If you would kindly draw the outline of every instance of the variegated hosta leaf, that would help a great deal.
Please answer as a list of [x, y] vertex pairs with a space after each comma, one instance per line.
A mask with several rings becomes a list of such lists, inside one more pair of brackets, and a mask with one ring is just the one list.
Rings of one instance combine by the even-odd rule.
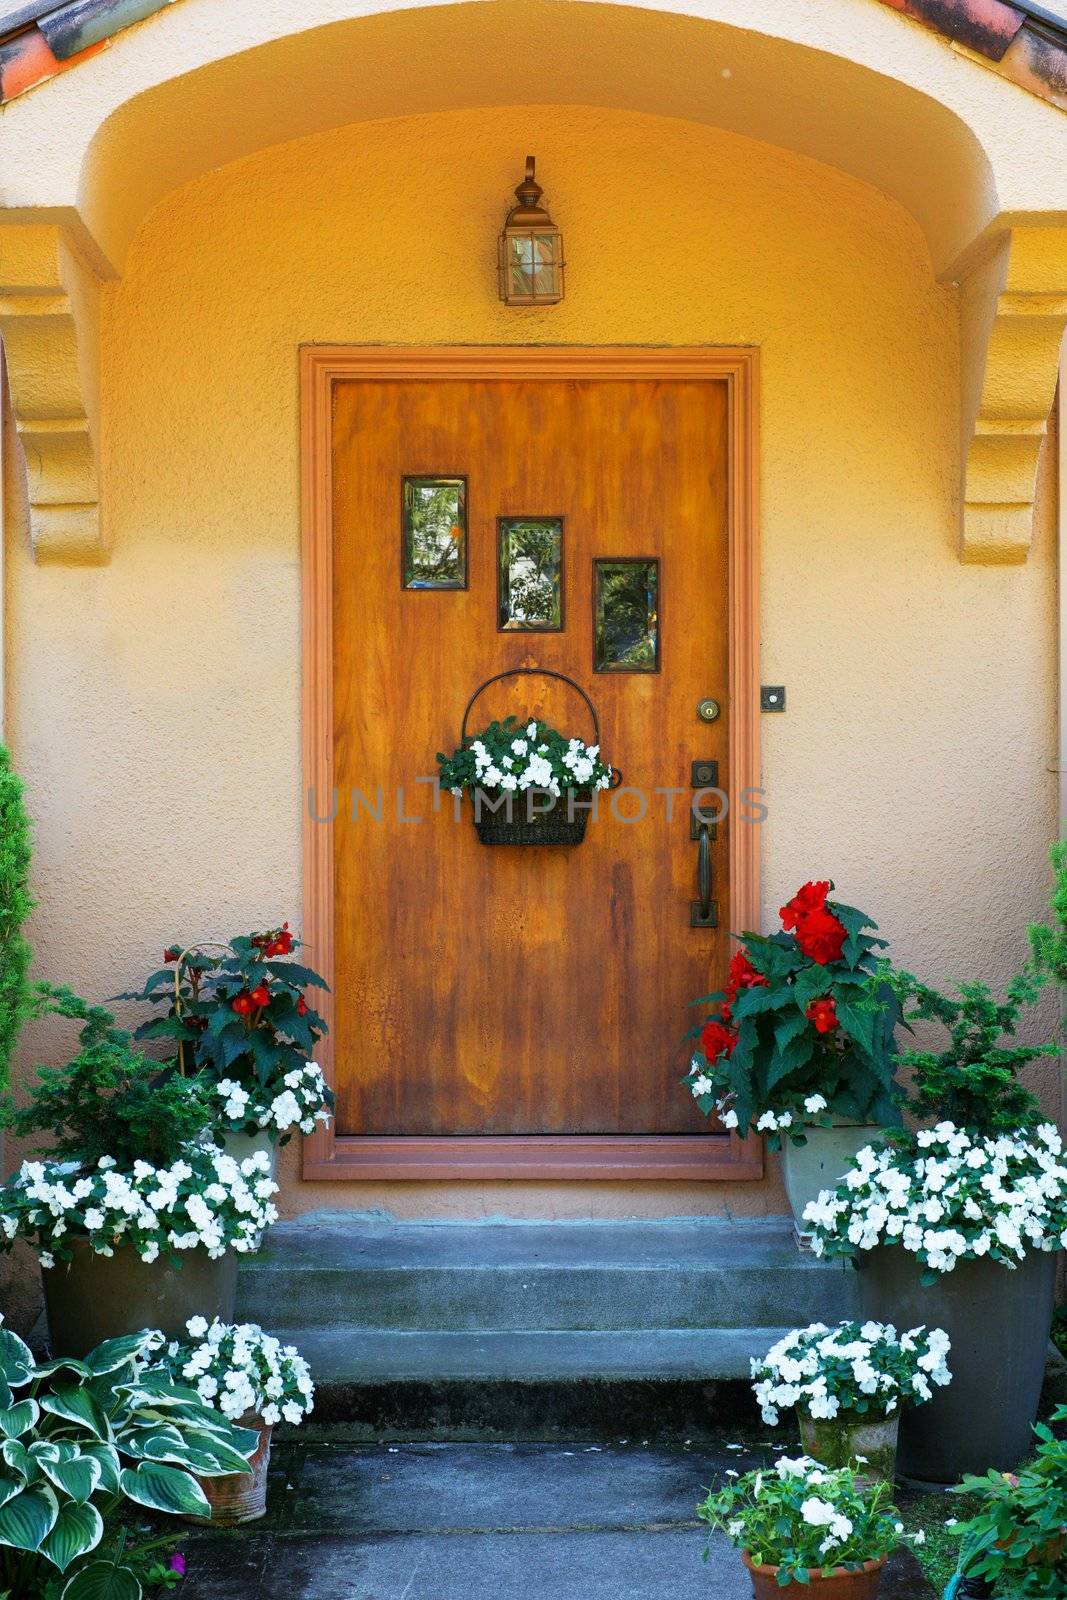
[[129, 1567], [117, 1564], [114, 1560], [97, 1560], [87, 1564], [76, 1572], [67, 1582], [62, 1591], [61, 1600], [142, 1600], [142, 1588], [139, 1580]]
[[[21, 1492], [26, 1485], [24, 1479], [21, 1475], [11, 1476], [0, 1474], [0, 1507], [15, 1495]], [[3, 1600], [2, 1594], [0, 1600]]]
[[182, 1443], [184, 1434], [178, 1429], [167, 1424], [158, 1423], [150, 1425], [118, 1431], [116, 1435], [116, 1445], [125, 1454], [140, 1458], [153, 1453], [146, 1448], [150, 1440], [157, 1440], [161, 1443], [168, 1441], [176, 1445]]
[[60, 1441], [52, 1440], [36, 1440], [29, 1447], [30, 1455], [39, 1461], [60, 1459], [63, 1454]]
[[111, 1435], [110, 1424], [100, 1404], [84, 1387], [64, 1387], [42, 1398], [41, 1405], [44, 1410], [87, 1429], [98, 1439], [108, 1441]]
[[155, 1463], [141, 1462], [136, 1469], [124, 1469], [120, 1476], [120, 1488], [128, 1498], [151, 1509], [174, 1515], [210, 1515], [210, 1505], [202, 1489], [190, 1474], [175, 1467]]
[[36, 1401], [28, 1397], [4, 1409], [0, 1409], [0, 1432], [6, 1438], [11, 1439], [20, 1437], [35, 1426], [40, 1416], [40, 1408]]
[[119, 1453], [113, 1445], [95, 1441], [87, 1441], [79, 1444], [79, 1449], [82, 1456], [90, 1457], [97, 1461], [101, 1469], [100, 1486], [109, 1493], [118, 1492], [121, 1467]]
[[169, 1462], [183, 1466], [202, 1477], [214, 1477], [235, 1474], [247, 1474], [250, 1470], [248, 1458], [220, 1441], [201, 1446], [183, 1441], [180, 1445], [161, 1442], [159, 1450], [145, 1450], [146, 1458], [159, 1462]]
[[0, 1506], [0, 1544], [24, 1551], [36, 1551], [55, 1525], [58, 1514], [58, 1502], [51, 1488], [41, 1485], [25, 1489]]
[[34, 1483], [40, 1479], [41, 1473], [39, 1462], [19, 1440], [4, 1440], [0, 1448], [0, 1453], [5, 1463], [14, 1473], [18, 1474], [28, 1483]]
[[38, 1364], [35, 1374], [37, 1378], [49, 1377], [60, 1371], [68, 1370], [80, 1377], [87, 1377], [91, 1375], [90, 1370], [84, 1363], [72, 1357], [60, 1357], [46, 1363]]
[[144, 1330], [139, 1333], [117, 1337], [103, 1342], [86, 1356], [86, 1365], [93, 1374], [98, 1376], [114, 1372], [141, 1354], [149, 1345], [154, 1346], [155, 1340], [152, 1330]]
[[88, 1501], [99, 1485], [102, 1474], [101, 1464], [91, 1456], [75, 1454], [70, 1458], [57, 1461], [42, 1461], [42, 1470], [55, 1486], [61, 1489], [78, 1503]]
[[31, 1381], [35, 1370], [34, 1356], [25, 1342], [7, 1328], [0, 1326], [0, 1375], [8, 1386], [15, 1388], [22, 1386]]
[[12, 1391], [6, 1380], [0, 1377], [0, 1406], [7, 1407], [14, 1403], [14, 1396]]
[[55, 1526], [40, 1546], [41, 1553], [63, 1573], [73, 1562], [97, 1547], [103, 1535], [104, 1523], [99, 1511], [91, 1504], [68, 1504], [61, 1507]]

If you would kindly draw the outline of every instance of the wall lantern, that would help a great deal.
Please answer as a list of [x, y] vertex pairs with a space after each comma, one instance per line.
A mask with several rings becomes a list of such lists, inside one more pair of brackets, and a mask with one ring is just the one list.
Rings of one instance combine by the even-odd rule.
[[524, 180], [514, 189], [518, 204], [510, 210], [499, 239], [498, 260], [500, 298], [507, 304], [515, 306], [552, 305], [562, 300], [564, 293], [562, 236], [546, 210], [539, 204], [543, 191], [535, 179], [535, 157], [527, 156]]

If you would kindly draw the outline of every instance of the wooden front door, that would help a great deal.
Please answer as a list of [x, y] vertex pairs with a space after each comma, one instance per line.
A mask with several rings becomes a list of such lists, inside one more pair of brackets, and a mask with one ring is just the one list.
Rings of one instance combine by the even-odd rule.
[[[687, 1000], [719, 984], [726, 966], [730, 905], [724, 826], [710, 847], [718, 927], [691, 927], [699, 860], [690, 817], [694, 761], [715, 762], [723, 788], [727, 775], [727, 421], [725, 385], [706, 381], [408, 381], [339, 384], [334, 408], [334, 752], [340, 811], [335, 833], [337, 1122], [342, 1135], [680, 1134], [706, 1125], [680, 1084]], [[435, 773], [435, 752], [452, 752], [469, 696], [486, 678], [518, 665], [567, 674], [586, 690], [598, 714], [604, 755], [622, 771], [625, 788], [601, 800], [580, 847], [488, 847], [477, 840], [466, 801], [457, 820], [449, 795], [434, 814], [432, 788], [415, 780]], [[466, 587], [403, 587], [401, 483], [404, 476], [466, 478]], [[561, 617], [557, 632], [501, 629], [500, 517], [562, 521]], [[594, 564], [616, 557], [650, 563], [624, 572], [652, 591], [648, 609], [659, 647], [633, 651], [633, 670], [595, 670]], [[525, 724], [532, 714], [592, 742], [592, 720], [579, 696], [557, 680], [528, 676], [491, 685], [471, 711], [470, 732], [511, 711]], [[600, 646], [630, 660], [613, 638], [610, 587]], [[696, 707], [709, 696], [724, 706], [718, 721], [700, 721]], [[461, 582], [458, 562], [446, 548], [444, 580]]]

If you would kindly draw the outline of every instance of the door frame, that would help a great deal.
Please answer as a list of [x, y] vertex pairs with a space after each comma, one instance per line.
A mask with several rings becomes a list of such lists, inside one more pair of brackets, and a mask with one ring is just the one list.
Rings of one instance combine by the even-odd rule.
[[[332, 824], [313, 821], [311, 798], [333, 794], [333, 637], [332, 436], [333, 388], [341, 380], [419, 380], [702, 379], [726, 383], [728, 402], [728, 567], [729, 755], [731, 796], [760, 785], [759, 719], [758, 350], [753, 347], [573, 347], [525, 346], [401, 347], [313, 345], [300, 349], [302, 561], [302, 696], [304, 931], [312, 962], [332, 987], [321, 1006], [328, 1025], [333, 1021], [334, 947], [334, 872]], [[763, 1140], [724, 1133], [687, 1135], [340, 1136], [332, 1123], [304, 1140], [303, 1177], [312, 1180], [455, 1180], [459, 1179], [752, 1180], [763, 1176]], [[760, 825], [739, 822], [728, 828], [732, 927], [759, 927], [760, 911]], [[334, 1082], [332, 1030], [316, 1054], [329, 1082]]]

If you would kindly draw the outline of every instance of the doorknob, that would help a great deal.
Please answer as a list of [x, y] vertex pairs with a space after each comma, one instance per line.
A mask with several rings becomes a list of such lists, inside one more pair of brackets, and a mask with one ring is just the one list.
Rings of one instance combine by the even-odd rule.
[[717, 905], [712, 899], [712, 871], [710, 829], [715, 825], [701, 818], [698, 822], [697, 886], [699, 899], [690, 902], [690, 926], [696, 928], [717, 927]]

